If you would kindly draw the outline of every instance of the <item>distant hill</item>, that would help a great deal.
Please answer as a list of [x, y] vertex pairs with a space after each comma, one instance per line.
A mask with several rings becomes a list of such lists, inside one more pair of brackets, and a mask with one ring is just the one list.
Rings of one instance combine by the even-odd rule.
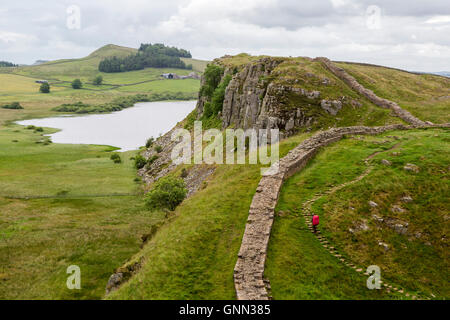
[[13, 67], [18, 66], [10, 62], [4, 61], [0, 61], [0, 67]]
[[[83, 78], [87, 78], [92, 77], [99, 73], [98, 68], [100, 61], [109, 57], [114, 57], [123, 58], [135, 54], [138, 50], [134, 48], [125, 47], [112, 44], [108, 44], [96, 50], [84, 58], [76, 59], [64, 59], [49, 61], [37, 60], [43, 63], [36, 65], [21, 67], [18, 73], [25, 75], [39, 78], [60, 79], [67, 79], [76, 77]], [[206, 66], [207, 62], [188, 58], [182, 58], [185, 63], [193, 65], [193, 70], [197, 72], [202, 72]]]
[[34, 65], [32, 66], [39, 65], [49, 62], [51, 60], [36, 60], [35, 63], [31, 64]]
[[443, 71], [441, 72], [435, 72], [431, 74], [441, 75], [439, 76], [449, 77], [450, 79], [450, 71]]

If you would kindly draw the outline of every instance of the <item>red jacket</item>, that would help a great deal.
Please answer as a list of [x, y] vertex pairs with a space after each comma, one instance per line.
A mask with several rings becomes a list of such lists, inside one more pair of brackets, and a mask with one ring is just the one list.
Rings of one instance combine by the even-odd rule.
[[319, 225], [319, 217], [318, 215], [314, 215], [312, 218], [312, 224], [315, 226]]

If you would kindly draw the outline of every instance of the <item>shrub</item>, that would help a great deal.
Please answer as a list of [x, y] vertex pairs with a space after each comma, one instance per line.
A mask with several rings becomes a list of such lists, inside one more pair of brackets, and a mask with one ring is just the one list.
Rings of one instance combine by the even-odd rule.
[[214, 91], [216, 89], [220, 82], [223, 72], [224, 71], [222, 67], [212, 64], [209, 64], [205, 70], [204, 73], [204, 84], [200, 90], [200, 95], [203, 96], [211, 98]]
[[155, 155], [153, 156], [147, 160], [147, 164], [151, 165], [154, 161], [158, 159], [158, 157], [159, 156]]
[[37, 132], [43, 132], [44, 131], [42, 127], [38, 127], [34, 130]]
[[83, 85], [80, 79], [77, 79], [73, 80], [72, 84], [71, 84], [73, 89], [81, 89]]
[[185, 199], [187, 192], [184, 181], [181, 179], [170, 177], [164, 177], [157, 181], [152, 189], [146, 196], [146, 204], [152, 209], [166, 209], [173, 210]]
[[112, 160], [113, 160], [114, 163], [121, 163], [122, 161], [120, 155], [116, 153], [113, 153], [110, 158]]
[[5, 105], [2, 106], [2, 108], [7, 109], [23, 109], [23, 108], [20, 104], [19, 102], [12, 102], [12, 103]]
[[156, 147], [155, 145], [155, 150], [158, 154], [159, 153], [163, 150], [162, 146], [158, 145]]
[[182, 168], [180, 175], [181, 178], [186, 178], [188, 176], [188, 172], [186, 168]]
[[151, 137], [146, 141], [146, 148], [150, 148], [153, 144], [154, 143], [154, 139], [155, 138]]
[[47, 83], [45, 82], [41, 84], [39, 91], [42, 93], [50, 93], [50, 85]]
[[34, 130], [36, 127], [34, 125], [30, 125], [25, 128], [29, 130]]
[[103, 82], [103, 77], [101, 75], [97, 75], [93, 80], [93, 84], [96, 85], [101, 85]]
[[144, 167], [145, 166], [147, 162], [145, 158], [143, 156], [139, 155], [138, 154], [135, 158], [135, 165], [136, 169], [140, 169]]
[[226, 75], [223, 79], [221, 83], [219, 85], [215, 90], [212, 96], [211, 105], [211, 107], [213, 115], [217, 115], [218, 113], [222, 111], [224, 98], [226, 88], [231, 80], [231, 75]]

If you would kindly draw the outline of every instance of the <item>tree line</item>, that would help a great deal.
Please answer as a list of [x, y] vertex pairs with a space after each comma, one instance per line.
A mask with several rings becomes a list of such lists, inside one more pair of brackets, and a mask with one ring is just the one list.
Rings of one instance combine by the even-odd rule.
[[17, 65], [10, 62], [4, 61], [0, 61], [0, 67], [16, 67]]
[[192, 69], [192, 65], [186, 65], [180, 58], [182, 57], [187, 58], [191, 58], [192, 56], [190, 52], [184, 49], [180, 49], [173, 47], [169, 47], [162, 44], [142, 44], [136, 54], [121, 58], [115, 56], [113, 57], [103, 59], [99, 64], [99, 71], [108, 73], [117, 72], [123, 72], [135, 70], [141, 70], [148, 67], [163, 68], [169, 68]]

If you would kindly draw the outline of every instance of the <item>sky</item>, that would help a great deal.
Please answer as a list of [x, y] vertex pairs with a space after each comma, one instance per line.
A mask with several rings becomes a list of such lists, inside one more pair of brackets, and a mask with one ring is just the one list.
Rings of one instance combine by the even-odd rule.
[[450, 2], [446, 0], [316, 0], [312, 1], [296, 0], [192, 0], [59, 0], [19, 0], [14, 2], [10, 1], [0, 6], [0, 60], [23, 64], [30, 64], [39, 59], [48, 60], [83, 57], [107, 43], [137, 48], [142, 43], [162, 43], [190, 50], [194, 58], [209, 60], [228, 54], [247, 53], [257, 55], [328, 57], [333, 60], [365, 62], [416, 71], [450, 71]]

